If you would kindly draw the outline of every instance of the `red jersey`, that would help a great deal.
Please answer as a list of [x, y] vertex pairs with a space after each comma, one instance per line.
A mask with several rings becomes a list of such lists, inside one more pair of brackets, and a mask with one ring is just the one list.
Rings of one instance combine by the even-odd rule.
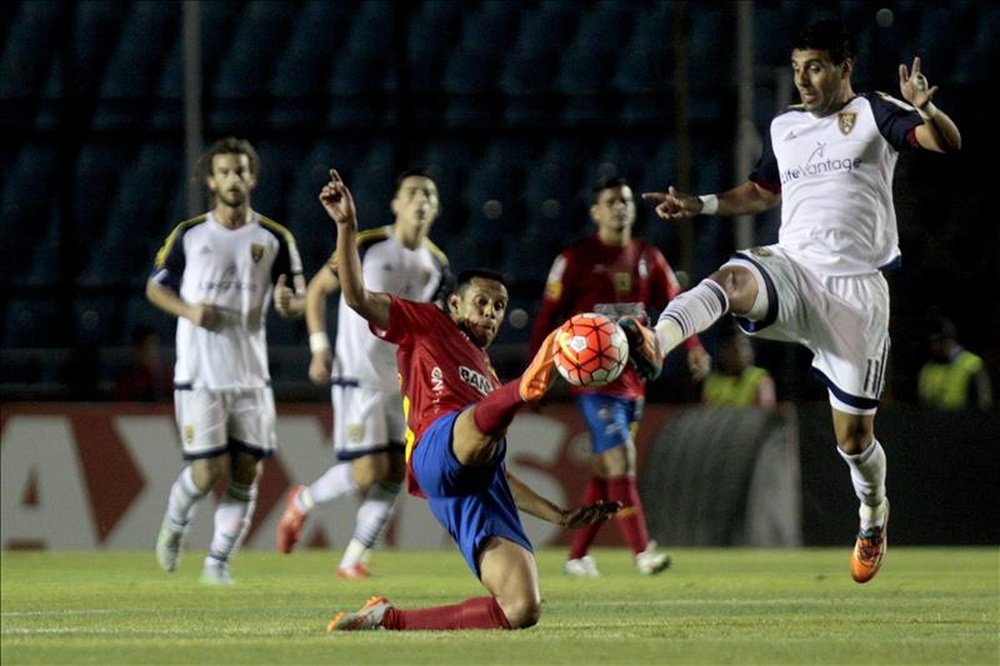
[[[635, 316], [644, 323], [649, 323], [647, 307], [659, 312], [682, 290], [675, 275], [663, 254], [653, 245], [643, 240], [633, 238], [624, 248], [607, 245], [595, 233], [571, 245], [556, 257], [548, 276], [542, 304], [533, 326], [530, 345], [532, 356], [547, 334], [575, 313], [597, 312], [616, 319], [626, 315]], [[644, 396], [645, 382], [630, 363], [617, 380], [605, 386], [593, 388], [571, 386], [571, 393], [599, 393], [619, 396], [634, 400]], [[688, 350], [701, 344], [694, 335], [684, 343]]]
[[391, 296], [389, 326], [385, 331], [371, 328], [376, 335], [397, 345], [396, 355], [407, 422], [406, 447], [408, 490], [411, 494], [423, 496], [413, 477], [411, 465], [412, 452], [427, 428], [437, 419], [446, 414], [461, 410], [478, 401], [501, 385], [485, 350], [476, 345], [454, 322], [449, 315], [432, 303], [415, 302]]

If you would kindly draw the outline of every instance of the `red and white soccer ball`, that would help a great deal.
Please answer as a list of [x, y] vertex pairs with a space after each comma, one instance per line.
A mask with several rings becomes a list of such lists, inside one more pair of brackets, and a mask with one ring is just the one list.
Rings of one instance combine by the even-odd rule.
[[557, 347], [554, 359], [557, 370], [570, 384], [578, 386], [602, 386], [616, 380], [628, 363], [628, 343], [624, 332], [619, 325], [607, 316], [591, 312], [576, 314], [564, 323], [557, 334]]

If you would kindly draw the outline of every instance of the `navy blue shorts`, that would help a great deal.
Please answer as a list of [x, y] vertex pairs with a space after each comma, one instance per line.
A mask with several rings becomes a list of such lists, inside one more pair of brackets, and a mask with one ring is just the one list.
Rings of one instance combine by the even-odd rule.
[[424, 432], [411, 457], [412, 471], [421, 490], [426, 494], [429, 507], [435, 517], [454, 539], [467, 563], [479, 579], [480, 575], [477, 558], [480, 549], [490, 537], [502, 537], [520, 545], [531, 552], [532, 547], [524, 530], [505, 475], [506, 440], [502, 441], [495, 459], [487, 465], [471, 467], [460, 464], [451, 448], [453, 425], [460, 412], [455, 412], [439, 418]]
[[591, 393], [577, 395], [575, 401], [590, 431], [592, 451], [596, 455], [628, 442], [632, 434], [631, 429], [641, 418], [642, 402], [615, 396]]

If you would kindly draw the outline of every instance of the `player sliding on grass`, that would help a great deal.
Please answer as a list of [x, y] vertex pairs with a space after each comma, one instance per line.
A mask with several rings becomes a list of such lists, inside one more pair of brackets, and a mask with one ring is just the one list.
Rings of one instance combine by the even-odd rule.
[[696, 332], [704, 331], [727, 312], [737, 315], [744, 331], [761, 337], [804, 344], [814, 353], [813, 368], [828, 388], [836, 440], [860, 502], [860, 528], [850, 566], [853, 580], [864, 584], [878, 572], [887, 544], [886, 454], [874, 434], [874, 418], [882, 389], [889, 347], [889, 291], [882, 271], [898, 266], [900, 255], [892, 193], [892, 175], [900, 151], [920, 149], [943, 153], [960, 149], [960, 133], [953, 121], [930, 102], [939, 88], [927, 86], [919, 58], [899, 68], [900, 93], [907, 103], [880, 93], [855, 94], [850, 83], [855, 61], [850, 40], [834, 22], [820, 22], [803, 31], [793, 45], [790, 63], [802, 102], [773, 118], [763, 153], [747, 182], [721, 194], [698, 197], [676, 191], [643, 194], [663, 219], [678, 219], [706, 213], [730, 216], [759, 213], [783, 204], [778, 244], [739, 252], [702, 283], [671, 301], [656, 324], [656, 335], [665, 354]]
[[485, 350], [499, 331], [508, 302], [507, 289], [501, 276], [486, 270], [461, 272], [444, 310], [432, 303], [420, 303], [366, 290], [357, 245], [357, 222], [352, 195], [335, 170], [331, 170], [331, 178], [321, 191], [319, 199], [337, 227], [337, 248], [342, 294], [347, 304], [368, 321], [373, 333], [398, 346], [397, 357], [407, 415], [407, 481], [409, 493], [427, 498], [429, 508], [455, 541], [467, 563], [490, 594], [468, 599], [458, 604], [414, 610], [400, 610], [381, 597], [373, 597], [356, 613], [339, 612], [329, 623], [328, 630], [394, 629], [399, 630], [511, 629], [536, 625], [542, 606], [533, 550], [519, 519], [517, 509], [571, 529], [604, 520], [619, 510], [616, 502], [601, 502], [570, 510], [561, 509], [506, 472], [506, 431], [520, 407], [545, 395], [553, 379], [555, 331], [550, 334], [521, 378], [501, 386]]

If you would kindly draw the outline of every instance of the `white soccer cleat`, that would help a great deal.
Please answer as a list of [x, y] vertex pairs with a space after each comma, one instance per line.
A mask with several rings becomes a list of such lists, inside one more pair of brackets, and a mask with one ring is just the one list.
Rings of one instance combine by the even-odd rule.
[[234, 582], [230, 570], [228, 562], [209, 556], [204, 560], [204, 566], [200, 581], [205, 584], [209, 585], [224, 586], [233, 585]]
[[590, 577], [599, 577], [600, 573], [593, 558], [589, 554], [580, 558], [570, 559], [563, 564], [563, 573], [568, 576], [581, 578]]
[[183, 535], [183, 531], [177, 531], [171, 528], [171, 524], [169, 519], [165, 518], [158, 534], [155, 549], [156, 557], [161, 567], [168, 572], [173, 572], [179, 564], [181, 553]]
[[635, 563], [639, 572], [644, 575], [652, 575], [660, 573], [669, 567], [672, 561], [670, 555], [665, 552], [659, 551], [655, 541], [649, 540], [646, 550], [635, 555]]

